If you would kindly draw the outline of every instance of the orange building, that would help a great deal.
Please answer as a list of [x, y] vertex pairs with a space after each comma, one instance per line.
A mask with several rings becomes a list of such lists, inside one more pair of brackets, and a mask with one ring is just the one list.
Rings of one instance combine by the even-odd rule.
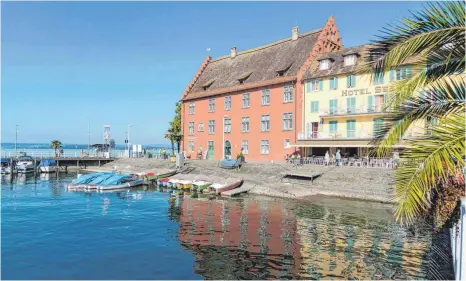
[[304, 132], [303, 121], [304, 87], [302, 83], [302, 77], [309, 65], [319, 54], [342, 49], [341, 40], [333, 17], [330, 17], [322, 29], [300, 34], [297, 27], [293, 28], [291, 37], [252, 49], [239, 52], [233, 47], [230, 55], [213, 59], [206, 57], [195, 76], [182, 95], [182, 129], [183, 141], [180, 149], [192, 157], [196, 157], [198, 151], [203, 150], [203, 158], [214, 159], [221, 159], [226, 155], [234, 156], [242, 151], [247, 160], [260, 161], [283, 160], [286, 154], [293, 154], [298, 148], [291, 148], [290, 144], [296, 143], [297, 133]]

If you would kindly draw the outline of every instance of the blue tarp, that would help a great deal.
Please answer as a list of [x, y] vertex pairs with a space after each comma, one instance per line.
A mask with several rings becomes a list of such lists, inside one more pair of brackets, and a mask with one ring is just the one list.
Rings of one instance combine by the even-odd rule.
[[102, 182], [102, 185], [117, 185], [122, 183], [124, 181], [122, 180], [131, 179], [132, 177], [132, 175], [128, 174], [117, 174], [113, 176]]
[[107, 173], [109, 174], [104, 174], [92, 179], [89, 183], [90, 184], [99, 184], [103, 182], [109, 178], [114, 176], [116, 174], [112, 173]]
[[2, 163], [8, 163], [9, 161], [9, 159], [7, 158], [1, 158], [0, 161]]
[[41, 167], [48, 166], [56, 166], [56, 160], [48, 159], [50, 160], [41, 160], [40, 165]]
[[78, 178], [72, 182], [74, 183], [72, 184], [87, 184], [95, 178], [107, 173], [96, 173], [83, 175]]

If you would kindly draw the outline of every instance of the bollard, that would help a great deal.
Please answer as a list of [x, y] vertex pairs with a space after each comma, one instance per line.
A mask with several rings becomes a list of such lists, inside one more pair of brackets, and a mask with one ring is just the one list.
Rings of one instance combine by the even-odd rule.
[[36, 158], [34, 158], [34, 180], [36, 184], [37, 181], [37, 171]]

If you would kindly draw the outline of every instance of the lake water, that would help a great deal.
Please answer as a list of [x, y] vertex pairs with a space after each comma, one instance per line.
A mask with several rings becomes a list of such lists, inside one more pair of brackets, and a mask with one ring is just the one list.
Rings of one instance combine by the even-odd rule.
[[33, 178], [21, 176], [10, 182], [9, 176], [2, 176], [2, 279], [320, 279], [426, 279], [427, 253], [431, 242], [430, 229], [418, 229], [408, 231], [394, 222], [388, 208], [378, 204], [323, 198], [310, 202], [298, 202], [260, 197], [224, 200], [192, 197], [188, 195], [169, 201], [170, 194], [146, 187], [137, 190], [107, 193], [76, 193], [64, 191], [63, 185], [75, 178], [76, 174], [44, 175], [35, 184]]

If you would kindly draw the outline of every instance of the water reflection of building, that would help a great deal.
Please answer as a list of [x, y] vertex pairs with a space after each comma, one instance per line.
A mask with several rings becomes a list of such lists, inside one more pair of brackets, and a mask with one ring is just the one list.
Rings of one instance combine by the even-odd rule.
[[297, 209], [297, 227], [301, 243], [302, 268], [300, 274], [302, 278], [323, 279], [390, 279], [395, 278], [400, 279], [425, 278], [425, 269], [422, 264], [429, 245], [428, 237], [420, 237], [417, 233], [414, 238], [408, 231], [389, 219], [377, 218], [373, 213], [363, 214], [356, 214], [339, 209], [309, 204], [301, 211]]
[[235, 201], [220, 200], [210, 201], [185, 198], [180, 202], [179, 215], [180, 226], [179, 233], [179, 238], [183, 245], [193, 251], [196, 255], [197, 267], [196, 271], [207, 279], [254, 279], [277, 278], [290, 278], [298, 276], [300, 265], [300, 247], [296, 230], [297, 224], [292, 213], [284, 210], [282, 203], [276, 203], [272, 201], [257, 201], [253, 200]]

